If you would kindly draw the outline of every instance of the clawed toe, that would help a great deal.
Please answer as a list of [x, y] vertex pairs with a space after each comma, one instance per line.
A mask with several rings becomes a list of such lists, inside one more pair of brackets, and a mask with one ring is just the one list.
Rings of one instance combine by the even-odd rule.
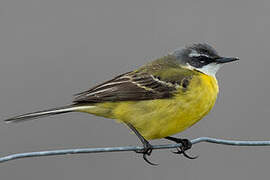
[[178, 148], [177, 147], [177, 151], [172, 153], [177, 154], [183, 154], [186, 158], [191, 159], [195, 159], [199, 157], [197, 156], [191, 156], [186, 153], [186, 149], [185, 151], [183, 147], [182, 149], [183, 146], [182, 146]]
[[143, 159], [149, 164], [155, 166], [159, 165], [154, 163], [153, 163], [147, 159], [147, 156], [150, 156], [152, 152], [153, 148], [151, 144], [140, 134], [132, 124], [127, 123], [128, 127], [135, 133], [142, 143], [144, 148], [141, 150], [137, 150], [134, 152], [143, 154]]
[[155, 166], [159, 165], [154, 163], [153, 163], [150, 161], [149, 160], [147, 157], [148, 155], [149, 157], [152, 153], [153, 148], [151, 144], [150, 143], [146, 143], [145, 145], [144, 143], [144, 149], [135, 151], [136, 153], [140, 153], [143, 154], [143, 159], [149, 164]]
[[187, 139], [183, 139], [171, 137], [166, 137], [166, 139], [173, 141], [179, 144], [181, 144], [181, 146], [177, 148], [176, 149], [178, 150], [172, 153], [179, 154], [183, 154], [186, 158], [191, 159], [195, 159], [199, 157], [197, 156], [191, 156], [186, 153], [187, 150], [191, 149], [192, 145], [192, 143]]

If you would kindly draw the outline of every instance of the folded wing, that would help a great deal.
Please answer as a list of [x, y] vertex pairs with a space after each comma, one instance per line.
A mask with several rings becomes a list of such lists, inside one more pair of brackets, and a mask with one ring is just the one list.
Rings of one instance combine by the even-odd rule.
[[96, 103], [110, 101], [126, 101], [143, 100], [158, 99], [167, 98], [172, 96], [178, 85], [173, 83], [160, 80], [159, 78], [147, 73], [132, 72], [128, 72], [117, 77], [111, 80], [97, 86], [87, 91], [77, 94], [74, 100], [74, 103]]

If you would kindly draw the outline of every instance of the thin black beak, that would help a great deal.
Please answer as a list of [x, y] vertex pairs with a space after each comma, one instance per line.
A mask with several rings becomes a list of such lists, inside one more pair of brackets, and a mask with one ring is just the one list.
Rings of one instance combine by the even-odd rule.
[[220, 57], [222, 58], [217, 58], [216, 61], [218, 63], [227, 63], [239, 60], [239, 58], [235, 57]]

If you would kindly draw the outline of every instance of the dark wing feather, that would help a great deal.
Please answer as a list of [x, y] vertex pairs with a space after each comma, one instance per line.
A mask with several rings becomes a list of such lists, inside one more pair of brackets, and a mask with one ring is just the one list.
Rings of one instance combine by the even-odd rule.
[[155, 77], [147, 73], [139, 73], [129, 72], [116, 77], [116, 78], [94, 87], [87, 91], [77, 94], [74, 100], [74, 103], [96, 103], [109, 101], [113, 102], [114, 101], [124, 101], [141, 100], [145, 100], [166, 98], [170, 97], [176, 89], [176, 85], [169, 82], [162, 81]]

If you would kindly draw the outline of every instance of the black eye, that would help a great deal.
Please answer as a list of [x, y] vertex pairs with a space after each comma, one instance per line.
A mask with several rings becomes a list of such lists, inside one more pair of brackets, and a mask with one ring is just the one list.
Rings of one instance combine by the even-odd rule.
[[201, 63], [205, 63], [207, 61], [204, 60], [200, 60]]
[[206, 64], [212, 62], [212, 59], [207, 56], [199, 56], [196, 58], [197, 60], [198, 61], [202, 64]]
[[194, 56], [192, 57], [191, 55], [189, 62], [190, 65], [198, 68], [202, 67], [208, 64], [213, 62], [214, 60], [210, 57], [208, 55], [200, 54], [201, 55]]

